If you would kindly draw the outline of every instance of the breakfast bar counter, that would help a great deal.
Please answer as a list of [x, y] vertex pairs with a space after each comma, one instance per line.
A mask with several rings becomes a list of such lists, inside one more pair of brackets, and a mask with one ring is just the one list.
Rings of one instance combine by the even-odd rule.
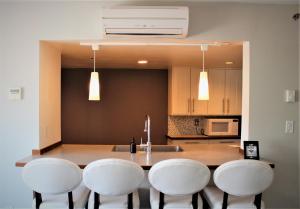
[[184, 150], [181, 152], [153, 152], [149, 154], [145, 152], [137, 152], [136, 154], [132, 154], [129, 152], [114, 152], [113, 149], [114, 145], [85, 145], [63, 144], [41, 155], [32, 155], [20, 160], [16, 164], [17, 167], [23, 167], [27, 163], [34, 159], [50, 157], [69, 160], [83, 168], [90, 163], [96, 160], [108, 158], [116, 158], [134, 161], [146, 170], [150, 169], [152, 165], [163, 160], [175, 158], [185, 158], [199, 161], [207, 165], [211, 170], [226, 162], [234, 160], [243, 159], [243, 155], [240, 151], [239, 143], [234, 144], [191, 144], [193, 145], [185, 144], [179, 146]]

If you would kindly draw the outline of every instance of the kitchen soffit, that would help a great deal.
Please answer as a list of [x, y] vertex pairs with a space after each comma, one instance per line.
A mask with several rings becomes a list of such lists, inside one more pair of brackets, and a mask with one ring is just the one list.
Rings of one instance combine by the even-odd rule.
[[[116, 68], [151, 69], [166, 69], [171, 65], [186, 65], [198, 67], [202, 67], [202, 54], [200, 46], [182, 46], [178, 45], [174, 46], [166, 46], [150, 45], [140, 46], [124, 45], [120, 46], [116, 45], [111, 46], [105, 45], [100, 47], [100, 49], [97, 53], [97, 68]], [[233, 68], [242, 69], [242, 43], [235, 42], [219, 46], [210, 46], [206, 56], [206, 68]], [[93, 68], [92, 52], [91, 48], [87, 46], [82, 46], [77, 42], [46, 42], [60, 49], [62, 53], [62, 68]], [[136, 62], [139, 60], [146, 60], [149, 62], [145, 65], [140, 65]], [[225, 64], [229, 61], [234, 63], [229, 66]]]
[[251, 3], [268, 4], [299, 4], [299, 1], [297, 0], [189, 0], [187, 1], [194, 2], [222, 2], [227, 3], [225, 2], [232, 3], [230, 2], [245, 3]]
[[[268, 4], [299, 4], [299, 1], [297, 0], [161, 0], [158, 2], [215, 2], [234, 3], [249, 3]], [[137, 1], [131, 0], [94, 0], [94, 2], [135, 2]], [[25, 0], [0, 0], [0, 2], [23, 2], [27, 0]], [[47, 2], [50, 0], [40, 0], [37, 2]], [[68, 2], [68, 0], [60, 0], [60, 2]], [[140, 0], [140, 2], [149, 2], [146, 0]], [[29, 0], [26, 2], [31, 2]], [[83, 0], [81, 1], [84, 2]]]

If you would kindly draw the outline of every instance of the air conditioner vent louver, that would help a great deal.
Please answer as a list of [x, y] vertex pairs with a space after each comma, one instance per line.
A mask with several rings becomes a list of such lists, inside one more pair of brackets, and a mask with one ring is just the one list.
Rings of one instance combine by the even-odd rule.
[[103, 15], [102, 19], [104, 28], [104, 36], [130, 36], [132, 35], [137, 36], [154, 36], [183, 37], [187, 36], [188, 29], [189, 11], [187, 7], [138, 7], [117, 7], [105, 9], [103, 11]]

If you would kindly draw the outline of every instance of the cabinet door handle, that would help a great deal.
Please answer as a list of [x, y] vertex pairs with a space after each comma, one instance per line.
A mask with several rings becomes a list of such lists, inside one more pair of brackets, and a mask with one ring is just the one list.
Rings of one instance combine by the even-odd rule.
[[191, 111], [195, 112], [195, 99], [193, 97], [193, 110]]
[[225, 99], [223, 97], [222, 104], [222, 109], [224, 115], [225, 112]]
[[190, 113], [190, 99], [188, 99], [188, 113]]
[[230, 102], [228, 98], [227, 100], [227, 111], [228, 115], [230, 111]]
[[220, 141], [219, 143], [225, 144], [226, 143], [234, 143], [234, 141]]

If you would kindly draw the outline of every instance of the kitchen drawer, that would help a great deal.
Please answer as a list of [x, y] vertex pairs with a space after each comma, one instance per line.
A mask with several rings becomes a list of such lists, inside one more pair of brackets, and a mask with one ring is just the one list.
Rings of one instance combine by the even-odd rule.
[[207, 141], [209, 141], [209, 144], [232, 144], [241, 142], [239, 141], [241, 140], [233, 139], [212, 139]]
[[196, 140], [198, 139], [188, 140], [173, 140], [169, 139], [168, 142], [168, 144], [173, 145], [188, 144], [186, 145], [191, 144], [208, 144], [209, 142], [210, 141], [206, 139], [202, 139]]

